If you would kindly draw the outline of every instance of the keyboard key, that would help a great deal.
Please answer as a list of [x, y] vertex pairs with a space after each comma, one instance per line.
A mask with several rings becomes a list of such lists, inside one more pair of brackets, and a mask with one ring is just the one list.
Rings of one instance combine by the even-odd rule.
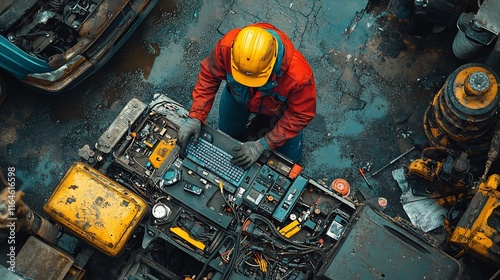
[[245, 174], [246, 170], [231, 163], [232, 156], [228, 153], [216, 146], [208, 142], [204, 139], [200, 138], [197, 145], [195, 145], [190, 141], [187, 147], [187, 157], [203, 167], [211, 171], [230, 182], [232, 185], [238, 186], [241, 180]]

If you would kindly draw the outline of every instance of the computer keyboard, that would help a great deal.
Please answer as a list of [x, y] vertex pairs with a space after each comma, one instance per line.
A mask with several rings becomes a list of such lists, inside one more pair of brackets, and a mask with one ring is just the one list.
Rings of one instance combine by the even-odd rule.
[[187, 157], [199, 165], [205, 168], [226, 180], [237, 187], [246, 173], [246, 170], [231, 163], [232, 155], [231, 155], [213, 144], [200, 137], [197, 145], [194, 145], [192, 141], [189, 142], [186, 150], [187, 152]]

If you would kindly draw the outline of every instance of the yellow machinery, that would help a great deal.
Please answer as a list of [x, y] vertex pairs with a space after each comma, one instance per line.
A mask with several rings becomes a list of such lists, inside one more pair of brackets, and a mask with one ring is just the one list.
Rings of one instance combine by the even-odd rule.
[[[438, 203], [450, 206], [463, 196], [472, 187], [473, 181], [473, 176], [470, 171], [470, 163], [467, 157], [467, 153], [462, 152], [458, 158], [453, 156], [442, 149], [430, 147], [423, 150], [421, 158], [413, 160], [408, 167], [407, 175], [410, 179], [413, 176], [421, 177], [431, 183], [426, 190], [429, 196], [441, 198]], [[419, 183], [413, 187], [414, 192], [418, 192]]]
[[120, 253], [147, 211], [147, 204], [142, 198], [108, 178], [93, 168], [82, 163], [75, 163], [70, 168], [44, 206], [44, 210], [50, 218], [72, 231], [75, 235], [101, 251], [111, 256], [115, 256]]
[[500, 265], [500, 192], [499, 188], [500, 180], [500, 175], [493, 174], [484, 182], [480, 184], [475, 194], [466, 210], [453, 231], [449, 240], [452, 243], [458, 245], [466, 251], [470, 253], [486, 260]]
[[[493, 135], [495, 126], [498, 121], [497, 109], [500, 99], [498, 83], [500, 79], [494, 70], [486, 65], [478, 63], [468, 63], [458, 68], [449, 76], [441, 89], [435, 96], [424, 116], [424, 130], [427, 137], [433, 146], [446, 150], [457, 158], [462, 151], [467, 152], [469, 161], [485, 163], [490, 142]], [[480, 169], [478, 165], [472, 164], [471, 169]]]

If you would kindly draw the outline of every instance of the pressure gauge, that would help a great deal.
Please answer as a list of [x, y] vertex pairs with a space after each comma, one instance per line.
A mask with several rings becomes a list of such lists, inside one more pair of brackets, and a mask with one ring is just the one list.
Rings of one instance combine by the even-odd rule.
[[152, 209], [152, 214], [154, 218], [155, 218], [157, 222], [162, 222], [166, 221], [169, 217], [171, 213], [171, 209], [166, 205], [163, 203], [158, 203], [154, 205]]

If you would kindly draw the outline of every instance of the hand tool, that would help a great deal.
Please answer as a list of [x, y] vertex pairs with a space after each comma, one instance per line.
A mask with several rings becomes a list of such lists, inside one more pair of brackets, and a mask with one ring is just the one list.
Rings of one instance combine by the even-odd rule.
[[365, 175], [363, 170], [360, 168], [358, 168], [358, 170], [364, 180], [369, 188], [372, 189], [373, 189], [371, 185], [368, 181]]
[[384, 166], [371, 174], [370, 176], [374, 176], [383, 170], [397, 161], [417, 148], [414, 146], [412, 147], [397, 157], [389, 162], [389, 163]]

